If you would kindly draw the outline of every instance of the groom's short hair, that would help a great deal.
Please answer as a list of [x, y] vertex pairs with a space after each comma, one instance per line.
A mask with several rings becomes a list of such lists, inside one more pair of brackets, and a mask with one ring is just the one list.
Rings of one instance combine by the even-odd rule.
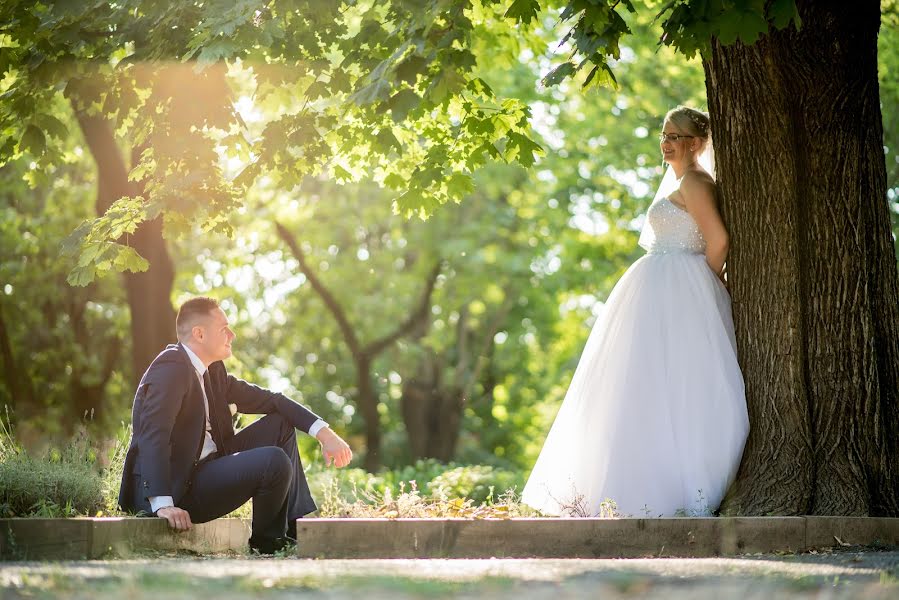
[[209, 297], [195, 297], [188, 300], [182, 304], [176, 317], [176, 333], [179, 340], [183, 342], [189, 339], [191, 334], [192, 329], [201, 318], [208, 316], [210, 312], [219, 307], [218, 301]]

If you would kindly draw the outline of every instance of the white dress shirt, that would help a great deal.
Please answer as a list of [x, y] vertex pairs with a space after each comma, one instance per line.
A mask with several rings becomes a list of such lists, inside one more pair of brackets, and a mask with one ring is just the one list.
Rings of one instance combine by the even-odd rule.
[[[209, 406], [207, 392], [204, 385], [203, 377], [208, 368], [186, 344], [180, 344], [186, 352], [195, 370], [196, 375], [199, 381], [204, 400], [205, 412], [205, 432], [203, 446], [198, 460], [202, 460], [217, 450], [216, 445], [212, 437], [209, 415]], [[159, 509], [174, 506], [173, 498], [169, 496], [154, 496], [148, 498], [151, 506], [151, 511], [155, 514]], [[315, 437], [319, 431], [329, 425], [324, 420], [318, 419], [313, 423], [308, 432], [309, 435]]]

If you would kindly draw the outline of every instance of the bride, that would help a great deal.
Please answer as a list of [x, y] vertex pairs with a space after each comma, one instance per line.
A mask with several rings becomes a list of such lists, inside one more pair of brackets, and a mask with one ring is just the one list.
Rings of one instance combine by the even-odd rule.
[[567, 393], [522, 495], [523, 502], [548, 514], [575, 516], [707, 516], [717, 509], [738, 468], [749, 427], [742, 377], [737, 360], [730, 301], [723, 277], [729, 239], [717, 208], [709, 119], [704, 112], [679, 106], [665, 116], [659, 146], [669, 169], [648, 212], [639, 242], [648, 252], [628, 269], [610, 294], [602, 316], [593, 327]]

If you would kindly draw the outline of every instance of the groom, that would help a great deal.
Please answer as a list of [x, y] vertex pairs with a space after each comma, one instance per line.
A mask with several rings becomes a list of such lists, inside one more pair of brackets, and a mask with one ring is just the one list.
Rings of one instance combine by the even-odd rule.
[[[132, 416], [133, 434], [125, 462], [118, 503], [126, 511], [151, 513], [166, 519], [171, 527], [181, 531], [227, 514], [253, 498], [251, 549], [268, 555], [282, 548], [296, 537], [296, 519], [315, 510], [297, 450], [296, 428], [319, 439], [326, 462], [342, 468], [353, 458], [349, 446], [311, 411], [283, 395], [257, 387], [227, 373], [222, 361], [231, 356], [231, 345], [235, 336], [222, 309], [213, 298], [197, 297], [182, 304], [175, 321], [179, 343], [167, 347], [156, 358], [141, 379], [134, 400]], [[234, 404], [240, 413], [267, 415], [235, 434], [228, 404]]]

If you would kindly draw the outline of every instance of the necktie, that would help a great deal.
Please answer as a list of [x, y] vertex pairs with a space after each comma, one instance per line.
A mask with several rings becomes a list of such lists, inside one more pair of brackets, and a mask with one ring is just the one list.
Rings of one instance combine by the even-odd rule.
[[214, 403], [211, 381], [208, 369], [203, 375], [203, 381], [206, 397], [206, 409], [207, 413], [206, 415], [210, 425], [210, 432], [217, 447], [219, 443], [218, 437], [216, 434], [216, 427], [214, 423], [213, 409]]

